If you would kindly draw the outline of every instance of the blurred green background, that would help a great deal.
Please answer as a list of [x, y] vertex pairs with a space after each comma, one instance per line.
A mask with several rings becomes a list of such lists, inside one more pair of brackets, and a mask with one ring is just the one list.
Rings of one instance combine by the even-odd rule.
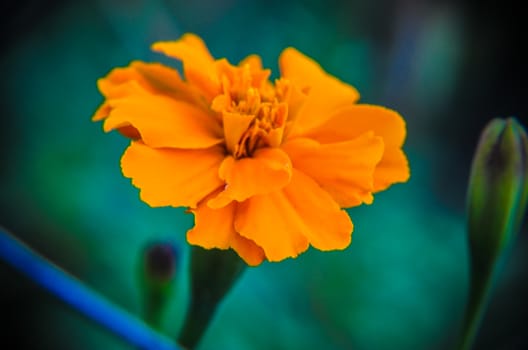
[[[277, 58], [283, 48], [292, 45], [318, 61], [329, 72], [358, 88], [365, 103], [380, 104], [397, 110], [407, 119], [408, 137], [405, 148], [413, 171], [410, 182], [377, 195], [373, 205], [349, 210], [355, 225], [352, 245], [345, 251], [326, 253], [312, 250], [296, 259], [249, 269], [221, 306], [199, 349], [445, 349], [453, 347], [462, 318], [468, 285], [467, 247], [464, 228], [464, 198], [471, 157], [481, 128], [493, 117], [515, 116], [526, 125], [528, 106], [526, 36], [522, 34], [521, 1], [364, 1], [312, 0], [308, 1], [178, 0], [123, 0], [71, 2], [57, 0], [5, 1], [0, 6], [2, 33], [0, 40], [0, 223], [38, 251], [129, 312], [140, 315], [142, 306], [137, 271], [143, 248], [152, 241], [167, 241], [179, 247], [178, 285], [169, 304], [163, 330], [175, 337], [182, 322], [187, 297], [185, 231], [193, 225], [192, 216], [173, 208], [152, 209], [138, 199], [138, 191], [121, 174], [118, 161], [128, 141], [116, 133], [104, 134], [100, 126], [89, 119], [102, 100], [95, 81], [114, 67], [126, 65], [132, 60], [158, 61], [178, 65], [149, 50], [151, 42], [178, 38], [183, 32], [195, 32], [204, 38], [214, 56], [236, 62], [251, 52], [262, 55], [265, 65], [277, 73]], [[0, 348], [37, 349], [130, 349], [128, 345], [47, 294], [0, 261]], [[503, 268], [477, 343], [476, 349], [528, 349], [528, 266], [526, 225]]]

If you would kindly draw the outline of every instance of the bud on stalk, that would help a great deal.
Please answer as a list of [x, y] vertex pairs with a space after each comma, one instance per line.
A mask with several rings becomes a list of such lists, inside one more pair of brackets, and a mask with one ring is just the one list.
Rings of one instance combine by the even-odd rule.
[[483, 131], [473, 160], [467, 196], [468, 231], [471, 273], [469, 302], [466, 311], [464, 330], [461, 349], [470, 349], [483, 314], [492, 285], [496, 267], [505, 250], [510, 246], [520, 228], [526, 207], [528, 195], [528, 138], [522, 126], [513, 118], [492, 120]]
[[166, 305], [171, 295], [173, 289], [178, 261], [178, 253], [173, 245], [162, 242], [157, 243], [153, 243], [146, 247], [141, 258], [140, 271], [140, 283], [143, 294], [144, 305], [143, 318], [154, 328], [160, 329]]

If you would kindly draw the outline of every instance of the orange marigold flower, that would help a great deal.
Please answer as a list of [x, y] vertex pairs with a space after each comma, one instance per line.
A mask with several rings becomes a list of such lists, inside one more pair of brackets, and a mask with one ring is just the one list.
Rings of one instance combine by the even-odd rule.
[[408, 161], [401, 148], [406, 135], [405, 122], [397, 112], [378, 106], [358, 104], [359, 94], [353, 87], [328, 74], [314, 61], [293, 48], [284, 49], [279, 59], [281, 77], [273, 82], [269, 80], [270, 70], [263, 68], [259, 56], [251, 55], [235, 66], [224, 59], [214, 60], [201, 38], [193, 34], [186, 34], [176, 41], [154, 43], [152, 49], [183, 62], [184, 79], [173, 69], [158, 63], [132, 62], [128, 67], [115, 69], [98, 81], [98, 87], [106, 99], [93, 117], [94, 121], [103, 120], [105, 132], [116, 129], [132, 140], [121, 160], [122, 171], [140, 191], [141, 199], [153, 207], [162, 206], [188, 207], [195, 217], [195, 226], [187, 232], [187, 242], [207, 248], [233, 249], [250, 265], [259, 265], [263, 260], [278, 261], [303, 253], [310, 245], [321, 250], [345, 249], [350, 243], [353, 224], [344, 208], [373, 203], [373, 194], [397, 182], [405, 182], [409, 177]]

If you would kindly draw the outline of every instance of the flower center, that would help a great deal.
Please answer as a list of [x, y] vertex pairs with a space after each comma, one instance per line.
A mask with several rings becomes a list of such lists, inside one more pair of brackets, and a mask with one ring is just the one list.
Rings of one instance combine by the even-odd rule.
[[251, 157], [256, 150], [263, 147], [277, 147], [282, 143], [284, 129], [288, 116], [288, 105], [286, 101], [289, 91], [289, 82], [283, 79], [277, 80], [274, 85], [268, 80], [269, 70], [252, 70], [248, 64], [241, 67], [230, 66], [226, 73], [222, 75], [222, 82], [223, 92], [212, 101], [212, 109], [221, 114], [227, 148], [231, 155], [237, 159], [247, 157]]

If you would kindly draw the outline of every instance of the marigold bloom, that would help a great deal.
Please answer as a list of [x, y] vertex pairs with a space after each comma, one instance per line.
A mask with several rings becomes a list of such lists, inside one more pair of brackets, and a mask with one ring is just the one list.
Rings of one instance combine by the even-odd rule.
[[98, 81], [98, 87], [106, 99], [93, 117], [94, 121], [104, 120], [105, 132], [116, 129], [133, 140], [121, 159], [122, 172], [140, 191], [141, 199], [153, 207], [161, 206], [188, 207], [195, 217], [195, 225], [187, 234], [187, 242], [207, 248], [233, 249], [250, 265], [259, 265], [263, 260], [278, 261], [303, 253], [310, 245], [321, 250], [345, 249], [350, 243], [353, 224], [344, 208], [373, 203], [373, 194], [397, 182], [405, 182], [410, 175], [407, 160], [401, 148], [406, 135], [405, 123], [397, 112], [378, 106], [358, 104], [359, 94], [353, 87], [328, 74], [314, 61], [293, 48], [284, 49], [279, 59], [281, 77], [273, 82], [269, 80], [270, 70], [263, 69], [260, 57], [252, 54], [236, 66], [223, 59], [214, 60], [201, 38], [193, 34], [185, 34], [178, 41], [154, 43], [152, 49], [183, 62], [184, 79], [173, 69], [158, 63], [132, 62], [128, 67], [115, 69]]

